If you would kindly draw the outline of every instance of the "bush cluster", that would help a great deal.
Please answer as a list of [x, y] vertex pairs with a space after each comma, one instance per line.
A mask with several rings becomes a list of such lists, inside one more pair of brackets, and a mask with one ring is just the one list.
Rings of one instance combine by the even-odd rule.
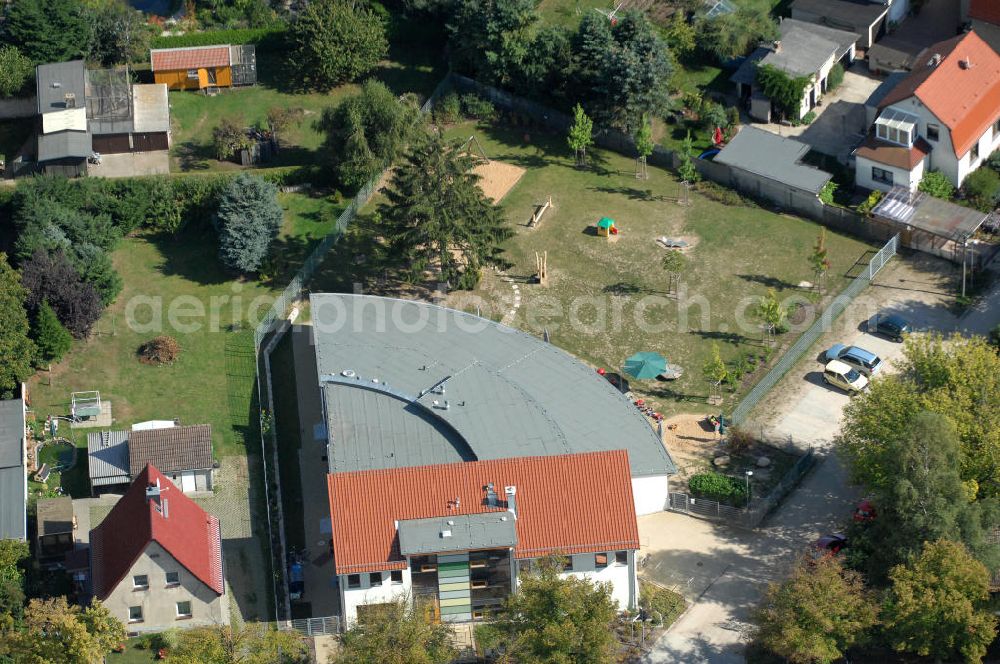
[[712, 471], [694, 475], [689, 479], [688, 483], [691, 494], [698, 498], [705, 498], [719, 502], [742, 507], [747, 503], [747, 492], [744, 480], [728, 476]]

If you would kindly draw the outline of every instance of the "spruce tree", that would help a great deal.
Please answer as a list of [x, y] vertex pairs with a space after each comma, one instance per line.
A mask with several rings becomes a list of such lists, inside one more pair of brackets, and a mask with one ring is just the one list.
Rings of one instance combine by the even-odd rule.
[[72, 335], [61, 323], [47, 300], [43, 300], [36, 316], [34, 331], [35, 342], [38, 349], [39, 358], [46, 363], [57, 362], [69, 351], [72, 345]]
[[480, 269], [488, 263], [504, 268], [510, 264], [503, 258], [502, 244], [513, 235], [501, 211], [484, 194], [478, 185], [479, 176], [473, 172], [474, 159], [456, 145], [447, 143], [440, 136], [434, 135], [418, 141], [395, 171], [394, 178], [386, 194], [387, 202], [379, 206], [380, 215], [386, 222], [389, 241], [397, 256], [408, 264], [411, 276], [418, 278], [425, 270], [436, 269], [441, 280], [460, 288], [473, 288], [478, 282]]
[[283, 220], [283, 211], [277, 200], [277, 187], [259, 177], [244, 173], [233, 180], [221, 195], [217, 216], [220, 238], [220, 259], [230, 269], [245, 273], [255, 272], [262, 266], [269, 253], [271, 245], [278, 234]]

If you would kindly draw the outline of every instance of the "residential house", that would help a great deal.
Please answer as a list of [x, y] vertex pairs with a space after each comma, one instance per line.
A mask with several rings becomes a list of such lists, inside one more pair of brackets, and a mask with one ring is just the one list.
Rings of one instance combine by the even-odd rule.
[[856, 183], [864, 188], [888, 191], [895, 185], [915, 190], [924, 174], [931, 169], [940, 171], [957, 187], [1000, 146], [1000, 55], [973, 31], [936, 44], [927, 53], [922, 63], [883, 96], [877, 105], [879, 112], [870, 135], [854, 153]]
[[127, 431], [105, 431], [88, 434], [88, 453], [90, 481], [94, 493], [119, 490], [132, 481], [149, 462], [156, 466], [186, 493], [212, 490], [214, 466], [211, 425], [173, 426], [172, 422], [166, 420], [167, 427]]
[[963, 0], [967, 5], [964, 16], [973, 30], [996, 51], [1000, 53], [1000, 3], [995, 0]]
[[22, 385], [20, 398], [0, 401], [0, 539], [27, 540], [26, 508], [27, 504], [27, 470], [26, 461], [27, 455], [26, 412]]
[[129, 488], [100, 525], [91, 530], [90, 578], [93, 597], [102, 601], [113, 615], [123, 621], [130, 632], [159, 631], [170, 628], [229, 623], [229, 615], [224, 578], [220, 523], [184, 494], [153, 465], [146, 465], [136, 476]]
[[757, 82], [757, 69], [761, 66], [772, 66], [792, 78], [808, 77], [810, 81], [804, 90], [797, 118], [802, 118], [820, 103], [822, 97], [827, 91], [829, 74], [835, 64], [840, 64], [846, 68], [854, 61], [859, 34], [794, 19], [784, 19], [780, 25], [781, 39], [768, 46], [758, 48], [744, 61], [730, 79], [735, 85], [738, 96], [749, 105], [751, 118], [766, 122], [770, 121], [773, 110], [771, 100], [766, 97]]
[[791, 5], [791, 18], [854, 33], [861, 35], [856, 44], [857, 49], [867, 50], [880, 38], [885, 34], [889, 22], [899, 18], [890, 18], [890, 12], [897, 13], [902, 9], [901, 16], [905, 16], [905, 0], [888, 1], [882, 0], [873, 1], [863, 0], [795, 0]]
[[49, 560], [61, 562], [67, 552], [74, 550], [75, 540], [74, 535], [77, 525], [73, 512], [72, 498], [63, 496], [55, 498], [39, 499], [36, 505], [36, 557], [43, 561]]
[[202, 90], [256, 84], [256, 70], [255, 47], [251, 45], [234, 46], [228, 45], [156, 49], [150, 51], [151, 68], [153, 72], [155, 82], [167, 85], [170, 90]]
[[36, 161], [42, 172], [49, 175], [82, 176], [87, 174], [87, 160], [94, 152], [107, 154], [167, 150], [170, 144], [169, 109], [166, 86], [153, 84], [133, 84], [126, 69], [86, 69], [82, 60], [40, 65], [36, 69], [36, 91], [38, 116]]
[[328, 478], [335, 569], [344, 619], [350, 625], [372, 606], [402, 598], [428, 602], [434, 618], [449, 621], [481, 620], [518, 587], [519, 579], [541, 558], [554, 554], [563, 558], [562, 576], [574, 576], [611, 585], [611, 596], [621, 610], [635, 608], [638, 600], [636, 557], [639, 543], [628, 451], [619, 450], [537, 457], [527, 457], [331, 474]]

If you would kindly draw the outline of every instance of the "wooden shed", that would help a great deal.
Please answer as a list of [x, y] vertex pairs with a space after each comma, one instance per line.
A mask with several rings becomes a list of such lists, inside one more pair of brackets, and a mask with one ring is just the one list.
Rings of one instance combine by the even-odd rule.
[[159, 84], [166, 84], [170, 90], [201, 90], [209, 88], [256, 84], [255, 50], [252, 45], [241, 46], [217, 45], [216, 46], [152, 49], [150, 53], [154, 81]]

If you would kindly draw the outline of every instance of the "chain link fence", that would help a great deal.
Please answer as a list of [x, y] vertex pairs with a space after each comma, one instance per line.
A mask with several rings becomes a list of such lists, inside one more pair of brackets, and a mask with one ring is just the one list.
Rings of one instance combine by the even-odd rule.
[[831, 326], [856, 297], [869, 285], [878, 273], [897, 252], [899, 244], [898, 233], [884, 245], [869, 262], [867, 268], [848, 285], [841, 293], [836, 296], [829, 306], [813, 324], [798, 338], [773, 367], [747, 394], [734, 409], [729, 417], [730, 426], [740, 425], [760, 401]]

